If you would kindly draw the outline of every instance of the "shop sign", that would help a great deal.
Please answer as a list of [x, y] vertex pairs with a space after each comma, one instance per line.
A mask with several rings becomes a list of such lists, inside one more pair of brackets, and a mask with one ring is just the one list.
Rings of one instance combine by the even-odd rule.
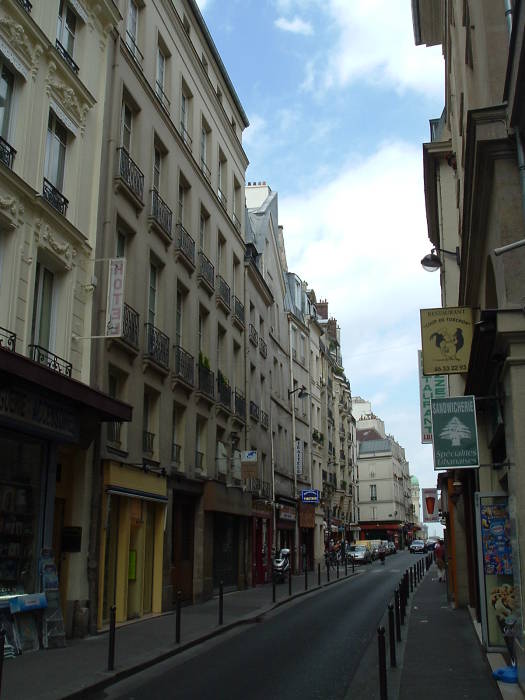
[[299, 503], [299, 526], [302, 528], [307, 528], [311, 529], [315, 527], [315, 506], [311, 504]]
[[284, 520], [292, 521], [296, 522], [296, 512], [295, 508], [287, 505], [279, 504], [279, 519]]
[[479, 455], [476, 416], [475, 396], [461, 396], [457, 397], [431, 400], [433, 432], [434, 470], [442, 470], [452, 468], [467, 468], [479, 466]]
[[427, 523], [430, 522], [439, 522], [440, 518], [439, 513], [437, 492], [437, 488], [427, 488], [422, 490], [423, 514], [423, 522]]
[[301, 476], [303, 474], [304, 456], [304, 446], [302, 440], [296, 439], [295, 444], [295, 472], [297, 476]]
[[256, 450], [251, 450], [247, 451], [241, 451], [241, 479], [253, 479], [257, 478], [258, 474], [258, 456]]
[[423, 367], [422, 352], [418, 350], [419, 377], [420, 399], [421, 440], [422, 444], [428, 444], [432, 443], [432, 420], [430, 403], [432, 398], [445, 398], [449, 396], [448, 383], [448, 376], [444, 375], [437, 375], [425, 376], [423, 373]]
[[424, 375], [432, 375], [466, 373], [468, 369], [473, 333], [473, 310], [468, 307], [422, 309], [420, 310], [423, 369]]
[[301, 490], [301, 499], [302, 503], [308, 503], [319, 504], [320, 500], [320, 491], [316, 489], [307, 489], [305, 490]]
[[27, 429], [33, 428], [44, 432], [55, 438], [60, 437], [68, 441], [76, 442], [79, 438], [79, 421], [71, 408], [60, 404], [47, 398], [12, 387], [2, 387], [0, 391], [0, 416], [17, 422], [21, 424], [21, 429]]
[[123, 328], [124, 294], [125, 273], [126, 263], [125, 258], [114, 258], [109, 260], [108, 289], [106, 319], [106, 337], [121, 337]]

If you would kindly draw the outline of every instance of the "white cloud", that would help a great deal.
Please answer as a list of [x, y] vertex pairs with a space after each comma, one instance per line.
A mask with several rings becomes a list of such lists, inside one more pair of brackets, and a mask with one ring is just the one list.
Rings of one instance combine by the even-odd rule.
[[308, 36], [313, 34], [313, 28], [310, 22], [305, 21], [298, 16], [295, 16], [291, 21], [283, 17], [279, 17], [274, 23], [276, 27], [284, 31]]
[[267, 140], [267, 133], [266, 135], [267, 124], [266, 120], [261, 116], [257, 114], [252, 114], [250, 117], [250, 125], [243, 131], [243, 147], [253, 147], [256, 143], [262, 139]]

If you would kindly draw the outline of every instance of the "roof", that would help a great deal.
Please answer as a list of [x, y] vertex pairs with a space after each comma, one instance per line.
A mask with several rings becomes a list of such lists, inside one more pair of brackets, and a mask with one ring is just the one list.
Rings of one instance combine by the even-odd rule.
[[371, 439], [367, 441], [359, 443], [359, 455], [370, 453], [383, 452], [391, 453], [392, 450], [391, 441], [388, 437], [384, 439]]
[[383, 439], [381, 435], [377, 430], [373, 428], [368, 428], [370, 429], [357, 430], [357, 438], [358, 442], [374, 441], [379, 439]]
[[411, 481], [413, 485], [415, 485], [419, 486], [419, 482], [417, 477], [414, 475], [413, 474], [410, 478]]

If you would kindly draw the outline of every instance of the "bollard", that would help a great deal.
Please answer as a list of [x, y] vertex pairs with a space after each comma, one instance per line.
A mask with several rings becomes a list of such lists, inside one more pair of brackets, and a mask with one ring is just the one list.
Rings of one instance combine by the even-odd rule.
[[349, 576], [348, 575], [348, 564], [346, 556], [345, 557], [345, 577]]
[[275, 603], [276, 601], [276, 587], [275, 576], [272, 580], [272, 602]]
[[2, 628], [2, 630], [0, 630], [0, 697], [1, 695], [2, 678], [3, 672], [4, 651], [5, 641], [5, 632]]
[[326, 565], [327, 571], [327, 581], [330, 582], [330, 565], [328, 561]]
[[353, 556], [352, 559], [352, 573], [355, 573], [355, 560]]
[[410, 591], [411, 594], [413, 591], [413, 572], [412, 567], [410, 567], [409, 572]]
[[397, 642], [402, 642], [401, 636], [400, 615], [400, 601], [399, 592], [397, 588], [394, 592], [394, 608], [395, 616], [396, 636]]
[[107, 671], [114, 671], [115, 649], [115, 636], [116, 614], [116, 605], [112, 605], [110, 609], [110, 619], [109, 634], [108, 657], [108, 662]]
[[219, 615], [218, 624], [221, 625], [223, 624], [223, 582], [222, 579], [219, 583]]
[[292, 573], [290, 568], [289, 572], [288, 581], [288, 589], [289, 595], [291, 598], [292, 594]]
[[405, 622], [406, 602], [406, 593], [404, 584], [402, 579], [400, 586], [400, 621], [403, 626]]
[[385, 632], [385, 628], [381, 626], [377, 629], [378, 639], [378, 649], [379, 671], [380, 700], [387, 700], [387, 687], [386, 664], [386, 655]]
[[339, 579], [339, 560], [337, 560], [336, 567], [336, 578]]
[[395, 639], [394, 606], [390, 603], [388, 606], [388, 620], [389, 638], [390, 660], [390, 664], [391, 668], [396, 668], [396, 658]]
[[181, 639], [181, 604], [182, 592], [179, 590], [176, 595], [176, 634], [175, 638], [176, 644], [179, 644]]
[[318, 563], [318, 585], [320, 588], [321, 584], [321, 565], [322, 564]]
[[305, 576], [305, 591], [309, 590], [308, 589], [308, 571], [306, 565], [304, 570]]

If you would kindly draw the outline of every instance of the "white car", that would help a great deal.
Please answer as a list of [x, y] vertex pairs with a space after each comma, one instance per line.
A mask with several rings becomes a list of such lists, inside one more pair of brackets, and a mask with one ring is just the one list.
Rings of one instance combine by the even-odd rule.
[[426, 551], [426, 546], [423, 540], [414, 540], [410, 545], [410, 553], [425, 553]]

